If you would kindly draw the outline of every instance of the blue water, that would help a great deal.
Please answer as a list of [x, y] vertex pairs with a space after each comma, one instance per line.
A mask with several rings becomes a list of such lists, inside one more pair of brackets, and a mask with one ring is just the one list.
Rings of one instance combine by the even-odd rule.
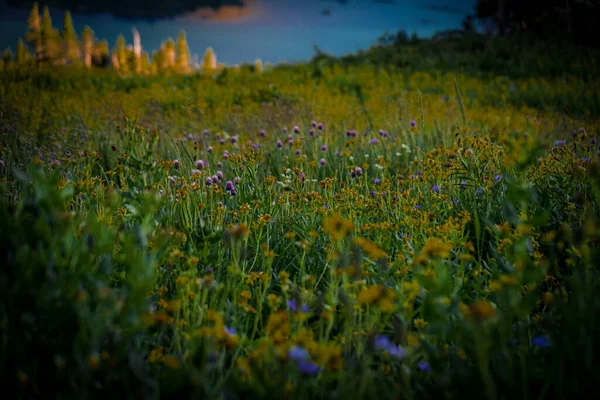
[[[473, 9], [475, 0], [387, 0], [349, 0], [344, 4], [334, 0], [252, 0], [245, 9], [225, 8], [216, 13], [202, 10], [181, 17], [154, 22], [125, 20], [106, 15], [88, 15], [73, 13], [74, 26], [80, 33], [84, 25], [88, 25], [95, 31], [97, 38], [108, 40], [112, 49], [119, 33], [123, 33], [130, 44], [133, 40], [131, 30], [134, 25], [140, 33], [144, 49], [150, 52], [160, 47], [161, 42], [169, 37], [176, 38], [180, 29], [186, 30], [190, 51], [202, 57], [207, 47], [212, 47], [216, 53], [218, 61], [227, 64], [239, 64], [260, 58], [263, 62], [291, 62], [308, 60], [314, 53], [313, 46], [317, 45], [321, 50], [334, 55], [341, 55], [369, 48], [383, 32], [404, 29], [409, 33], [415, 32], [421, 37], [428, 37], [436, 31], [459, 28], [465, 15]], [[29, 10], [15, 10], [6, 6], [4, 0], [0, 0], [0, 49], [9, 46], [14, 50], [19, 37], [24, 37]], [[54, 26], [62, 27], [62, 11], [51, 10]], [[330, 9], [330, 15], [324, 15], [323, 9]]]

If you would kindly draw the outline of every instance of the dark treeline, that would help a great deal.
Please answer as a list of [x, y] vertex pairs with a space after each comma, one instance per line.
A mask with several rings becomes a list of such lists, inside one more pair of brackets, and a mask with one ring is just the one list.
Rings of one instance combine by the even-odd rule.
[[487, 32], [500, 35], [512, 35], [526, 33], [533, 33], [542, 39], [549, 40], [568, 41], [587, 46], [598, 46], [597, 35], [597, 22], [600, 18], [600, 0], [478, 0], [473, 14], [466, 18], [466, 24], [471, 25], [475, 19], [483, 22]]

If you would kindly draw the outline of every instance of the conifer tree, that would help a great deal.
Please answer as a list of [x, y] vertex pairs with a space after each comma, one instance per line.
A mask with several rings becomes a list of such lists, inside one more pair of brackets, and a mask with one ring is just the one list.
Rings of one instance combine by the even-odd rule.
[[154, 75], [159, 74], [162, 70], [163, 61], [162, 58], [162, 52], [163, 51], [159, 50], [157, 51], [153, 51], [151, 59], [151, 74]]
[[172, 38], [169, 37], [166, 42], [164, 42], [162, 51], [163, 55], [163, 69], [170, 69], [174, 67], [176, 62], [176, 48], [175, 43]]
[[26, 41], [31, 44], [34, 50], [35, 56], [38, 63], [42, 62], [44, 57], [43, 50], [43, 46], [41, 32], [41, 21], [38, 4], [36, 1], [33, 5], [28, 21], [28, 30], [25, 37]]
[[92, 61], [93, 65], [101, 67], [107, 67], [109, 64], [109, 46], [108, 41], [104, 40], [97, 42], [94, 46]]
[[80, 56], [80, 52], [77, 35], [73, 25], [72, 17], [69, 11], [66, 11], [64, 15], [63, 24], [62, 38], [63, 42], [63, 51], [64, 61], [69, 64], [74, 64], [79, 62]]
[[2, 57], [3, 62], [5, 67], [9, 65], [11, 63], [12, 59], [12, 51], [10, 47], [4, 50]]
[[118, 36], [115, 49], [113, 53], [113, 66], [120, 71], [124, 73], [128, 73], [128, 66], [127, 53], [126, 42], [124, 37], [122, 34]]
[[147, 51], [143, 51], [141, 56], [140, 63], [141, 72], [145, 74], [147, 74], [151, 73], [151, 68], [150, 57]]
[[93, 31], [90, 27], [86, 25], [82, 32], [82, 50], [85, 68], [90, 68], [92, 65], [92, 58], [94, 50], [94, 36], [95, 36]]
[[41, 26], [41, 35], [44, 52], [44, 61], [51, 63], [55, 63], [59, 59], [60, 53], [60, 35], [57, 29], [53, 27], [51, 18], [48, 6], [45, 6], [43, 12]]
[[29, 60], [30, 58], [30, 54], [28, 49], [21, 37], [18, 41], [17, 45], [16, 56], [16, 61], [17, 65], [22, 66], [26, 64]]
[[133, 51], [133, 63], [135, 72], [139, 74], [142, 72], [142, 64], [141, 60], [142, 54], [141, 38], [139, 33], [135, 27], [132, 30], [134, 40]]
[[202, 71], [206, 74], [210, 74], [214, 72], [216, 70], [217, 66], [217, 62], [216, 55], [211, 47], [209, 47], [206, 51], [203, 58]]
[[177, 44], [177, 58], [176, 62], [178, 71], [181, 73], [186, 73], [190, 71], [190, 54], [185, 32], [181, 30], [178, 37]]

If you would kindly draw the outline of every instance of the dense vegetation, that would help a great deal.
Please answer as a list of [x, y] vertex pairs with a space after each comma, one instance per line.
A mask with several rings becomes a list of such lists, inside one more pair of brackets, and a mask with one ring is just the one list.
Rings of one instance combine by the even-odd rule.
[[566, 398], [592, 390], [598, 373], [598, 253], [598, 94], [594, 78], [481, 77], [468, 72], [420, 72], [364, 65], [315, 63], [258, 71], [252, 68], [224, 69], [216, 75], [122, 77], [110, 71], [69, 68], [40, 70], [4, 69], [0, 88], [1, 259], [2, 383], [27, 396], [97, 397], [119, 392], [134, 397], [192, 394], [213, 398], [294, 397], [448, 397], [480, 393], [490, 398]]
[[[217, 65], [209, 54], [201, 71], [176, 62], [138, 71], [136, 60], [120, 46], [110, 55], [112, 68], [87, 60], [67, 28], [57, 36], [50, 20], [33, 12], [28, 40], [19, 53], [37, 56], [5, 57], [0, 77], [0, 385], [24, 398], [187, 397], [218, 398], [470, 398], [578, 398], [593, 392], [600, 373], [599, 346], [600, 184], [600, 97], [596, 51], [567, 43], [535, 42], [527, 35], [493, 38], [461, 32], [459, 36], [421, 40], [397, 33], [365, 52], [337, 59], [318, 52], [311, 63], [263, 68], [259, 63], [235, 68]], [[186, 58], [169, 46], [169, 60]]]

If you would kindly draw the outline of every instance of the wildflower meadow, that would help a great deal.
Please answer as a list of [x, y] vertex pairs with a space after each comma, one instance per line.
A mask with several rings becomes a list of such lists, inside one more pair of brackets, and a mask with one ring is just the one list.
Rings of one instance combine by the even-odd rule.
[[38, 68], [5, 67], [0, 76], [0, 381], [20, 398], [177, 398], [240, 399], [486, 398], [503, 399], [581, 398], [594, 391], [600, 372], [600, 296], [600, 188], [599, 129], [600, 93], [595, 69], [587, 76], [566, 73], [542, 77], [438, 69], [416, 71], [365, 63], [315, 62], [295, 65], [224, 67], [210, 74], [170, 74], [143, 76], [73, 66]]

